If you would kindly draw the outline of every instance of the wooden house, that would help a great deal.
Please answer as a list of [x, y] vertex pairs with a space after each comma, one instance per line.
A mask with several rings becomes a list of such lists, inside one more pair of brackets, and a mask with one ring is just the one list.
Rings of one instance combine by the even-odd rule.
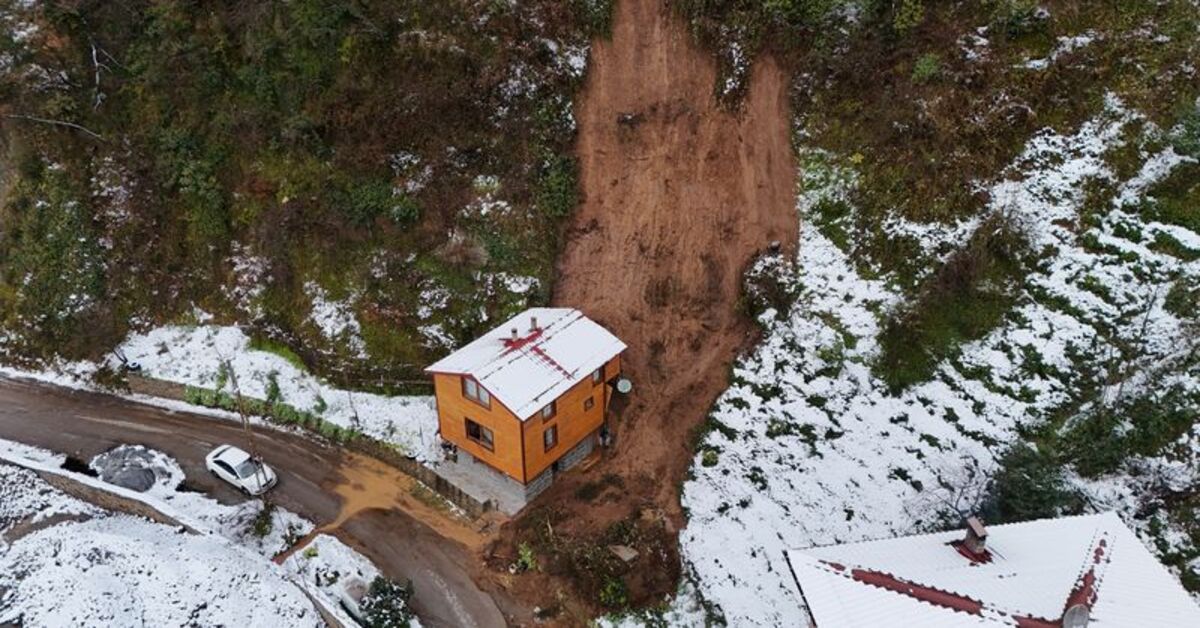
[[612, 384], [621, 372], [621, 353], [627, 348], [618, 338], [577, 310], [569, 308], [531, 308], [425, 369], [434, 379], [440, 436], [458, 458], [465, 456], [502, 476], [523, 500], [528, 500], [552, 483], [554, 474], [569, 468], [591, 452], [603, 430], [612, 393]]

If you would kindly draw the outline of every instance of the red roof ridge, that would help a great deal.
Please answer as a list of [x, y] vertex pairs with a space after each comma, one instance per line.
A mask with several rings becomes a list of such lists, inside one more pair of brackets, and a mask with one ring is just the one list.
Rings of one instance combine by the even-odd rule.
[[918, 582], [898, 577], [885, 571], [864, 568], [860, 566], [849, 566], [828, 560], [818, 559], [821, 568], [830, 573], [868, 585], [887, 590], [919, 601], [951, 610], [981, 616], [993, 615], [1011, 619], [1020, 628], [1061, 628], [1067, 611], [1073, 607], [1082, 604], [1090, 610], [1094, 607], [1107, 565], [1111, 562], [1108, 530], [1098, 527], [1088, 551], [1082, 568], [1058, 618], [1050, 619], [1025, 614], [1001, 608], [993, 604], [958, 593], [924, 585]]
[[827, 571], [872, 586], [885, 589], [924, 602], [955, 611], [959, 611], [974, 615], [981, 615], [985, 606], [983, 602], [964, 595], [927, 586], [903, 579], [882, 571], [859, 568], [848, 568], [840, 564], [821, 560]]
[[541, 348], [539, 342], [544, 334], [545, 328], [539, 327], [524, 336], [513, 338], [507, 338], [502, 341], [507, 349], [500, 355], [503, 357], [515, 352], [524, 351], [528, 346], [528, 352], [534, 355], [564, 376], [571, 377], [572, 373], [565, 368]]

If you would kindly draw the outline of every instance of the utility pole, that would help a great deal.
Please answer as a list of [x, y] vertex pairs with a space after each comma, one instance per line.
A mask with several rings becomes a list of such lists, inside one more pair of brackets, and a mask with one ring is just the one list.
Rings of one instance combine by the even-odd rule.
[[342, 380], [352, 414], [352, 424], [356, 430], [361, 429], [360, 419], [354, 404], [353, 395], [349, 383], [349, 377], [343, 367], [342, 374]]
[[[262, 460], [248, 414], [245, 409], [245, 405], [236, 373], [231, 362], [221, 354], [220, 350], [215, 347], [217, 343], [213, 342], [214, 351], [217, 355], [219, 362], [223, 364], [229, 375], [229, 380], [234, 391], [236, 408], [240, 418], [248, 450], [254, 463], [255, 477], [260, 487], [265, 486], [266, 480]], [[265, 492], [260, 497], [264, 504], [264, 508], [269, 502]], [[211, 342], [212, 334], [210, 329], [209, 336]]]

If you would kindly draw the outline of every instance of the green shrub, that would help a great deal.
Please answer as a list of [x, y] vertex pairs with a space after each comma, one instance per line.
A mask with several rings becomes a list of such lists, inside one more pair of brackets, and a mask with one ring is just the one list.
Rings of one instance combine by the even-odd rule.
[[248, 414], [262, 416], [268, 416], [270, 408], [267, 403], [259, 399], [243, 397], [242, 401], [242, 405], [244, 409]]
[[1009, 38], [1017, 38], [1035, 31], [1044, 26], [1044, 20], [1038, 19], [1039, 0], [994, 0], [992, 22], [999, 31]]
[[881, 353], [873, 368], [894, 392], [930, 378], [941, 360], [949, 356], [961, 343], [980, 338], [1000, 323], [1013, 304], [1015, 288], [1022, 278], [1028, 246], [1027, 238], [1006, 216], [996, 214], [987, 219], [977, 230], [965, 247], [952, 254], [943, 265], [925, 284], [915, 301], [891, 315], [885, 323], [880, 337]]
[[381, 576], [377, 576], [371, 583], [366, 594], [361, 600], [359, 605], [362, 612], [364, 624], [367, 628], [407, 628], [414, 617], [409, 605], [412, 595], [412, 586], [410, 581], [406, 586]]
[[537, 205], [544, 213], [553, 218], [561, 218], [570, 214], [578, 203], [577, 166], [573, 157], [558, 155], [552, 155], [545, 159], [537, 185]]
[[187, 160], [180, 164], [175, 179], [177, 189], [182, 201], [189, 229], [189, 235], [197, 247], [219, 244], [222, 239], [227, 237], [229, 227], [223, 192], [215, 173], [216, 168], [210, 163], [198, 160]]
[[157, 133], [156, 167], [169, 190], [173, 191], [180, 201], [193, 254], [205, 257], [213, 250], [226, 244], [230, 225], [223, 186], [217, 177], [222, 161], [219, 151], [206, 147], [203, 141], [185, 129], [168, 126]]
[[202, 401], [204, 392], [203, 389], [191, 386], [187, 386], [185, 389], [184, 401], [190, 404], [202, 406], [205, 405]]
[[850, 218], [852, 213], [850, 205], [846, 201], [824, 197], [813, 206], [812, 217], [813, 221], [823, 235], [843, 252], [850, 253], [853, 245], [846, 227], [846, 219]]
[[583, 24], [587, 25], [589, 33], [593, 36], [607, 35], [610, 31], [613, 4], [612, 0], [571, 0], [570, 5]]
[[264, 538], [272, 532], [274, 521], [274, 515], [276, 508], [275, 503], [264, 500], [262, 507], [251, 523], [251, 533], [258, 538]]
[[1183, 163], [1174, 168], [1168, 176], [1155, 183], [1147, 192], [1147, 200], [1141, 210], [1152, 219], [1186, 228], [1196, 233], [1200, 233], [1200, 213], [1197, 209], [1200, 205], [1200, 163]]
[[925, 84], [940, 76], [941, 70], [941, 63], [939, 55], [935, 53], [926, 53], [919, 57], [915, 63], [912, 72], [912, 82], [918, 84]]
[[304, 418], [303, 413], [291, 406], [286, 404], [278, 403], [271, 406], [271, 413], [273, 418], [278, 422], [285, 424], [299, 424], [303, 422]]
[[892, 21], [893, 27], [897, 33], [904, 35], [919, 25], [924, 21], [925, 13], [925, 8], [923, 0], [898, 0], [898, 5], [895, 10]]
[[714, 449], [705, 449], [702, 454], [701, 463], [704, 467], [712, 467], [717, 465], [719, 461], [719, 453]]
[[281, 400], [281, 389], [278, 380], [278, 372], [272, 371], [267, 374], [266, 391], [266, 402], [269, 404], [273, 404]]
[[1185, 245], [1178, 239], [1172, 235], [1164, 231], [1156, 231], [1154, 239], [1149, 248], [1154, 251], [1175, 257], [1186, 262], [1194, 261], [1200, 258], [1200, 250], [1191, 249]]
[[605, 580], [603, 585], [599, 593], [599, 600], [602, 605], [611, 609], [623, 609], [627, 607], [629, 603], [627, 586], [621, 578], [616, 576], [609, 576]]
[[1190, 276], [1185, 276], [1175, 280], [1163, 301], [1164, 309], [1182, 319], [1191, 319], [1196, 318], [1200, 307], [1200, 277]]
[[357, 226], [368, 226], [378, 217], [384, 217], [398, 224], [408, 224], [416, 221], [420, 215], [420, 208], [415, 200], [406, 194], [398, 193], [390, 180], [376, 179], [350, 185], [340, 194], [338, 201], [349, 222]]
[[1182, 155], [1200, 159], [1200, 107], [1192, 107], [1181, 119], [1172, 134], [1172, 143], [1175, 151]]
[[32, 352], [45, 356], [67, 352], [83, 338], [97, 335], [104, 328], [96, 324], [97, 305], [107, 290], [104, 255], [93, 229], [92, 208], [82, 193], [62, 171], [39, 167], [34, 179], [20, 180], [5, 190], [5, 205], [0, 214], [0, 308], [0, 323], [11, 322], [34, 347]]
[[1200, 395], [1177, 386], [1162, 390], [1153, 390], [1098, 406], [1080, 419], [1064, 437], [1066, 453], [1081, 475], [1093, 477], [1114, 471], [1127, 459], [1136, 455], [1149, 456], [1158, 454], [1162, 448], [1175, 441], [1193, 425], [1197, 410], [1200, 406]]
[[735, 429], [726, 425], [711, 414], [706, 417], [705, 421], [695, 427], [692, 432], [690, 439], [690, 448], [693, 450], [699, 449], [710, 433], [717, 432], [721, 434], [728, 440], [734, 440], [739, 436], [739, 432]]
[[307, 369], [303, 361], [298, 354], [285, 344], [260, 335], [252, 335], [248, 345], [250, 349], [260, 351], [271, 353], [282, 358], [300, 371], [306, 371]]
[[219, 366], [214, 386], [218, 390], [224, 389], [230, 378], [230, 368], [228, 362], [221, 362]]
[[518, 547], [518, 556], [515, 565], [517, 571], [521, 572], [538, 570], [539, 566], [532, 547], [527, 543], [521, 542]]
[[1017, 444], [999, 458], [999, 470], [992, 480], [984, 512], [990, 523], [1014, 522], [1079, 513], [1083, 507], [1081, 497], [1068, 487], [1061, 465], [1055, 458], [1027, 445]]

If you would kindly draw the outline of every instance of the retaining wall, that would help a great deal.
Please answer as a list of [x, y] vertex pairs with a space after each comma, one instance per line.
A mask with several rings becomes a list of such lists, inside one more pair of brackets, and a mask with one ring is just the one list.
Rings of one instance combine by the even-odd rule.
[[73, 497], [111, 511], [121, 512], [145, 518], [158, 523], [186, 529], [189, 533], [196, 534], [197, 530], [165, 514], [144, 502], [122, 496], [111, 491], [86, 484], [65, 476], [36, 469], [32, 469], [39, 477], [52, 486]]

